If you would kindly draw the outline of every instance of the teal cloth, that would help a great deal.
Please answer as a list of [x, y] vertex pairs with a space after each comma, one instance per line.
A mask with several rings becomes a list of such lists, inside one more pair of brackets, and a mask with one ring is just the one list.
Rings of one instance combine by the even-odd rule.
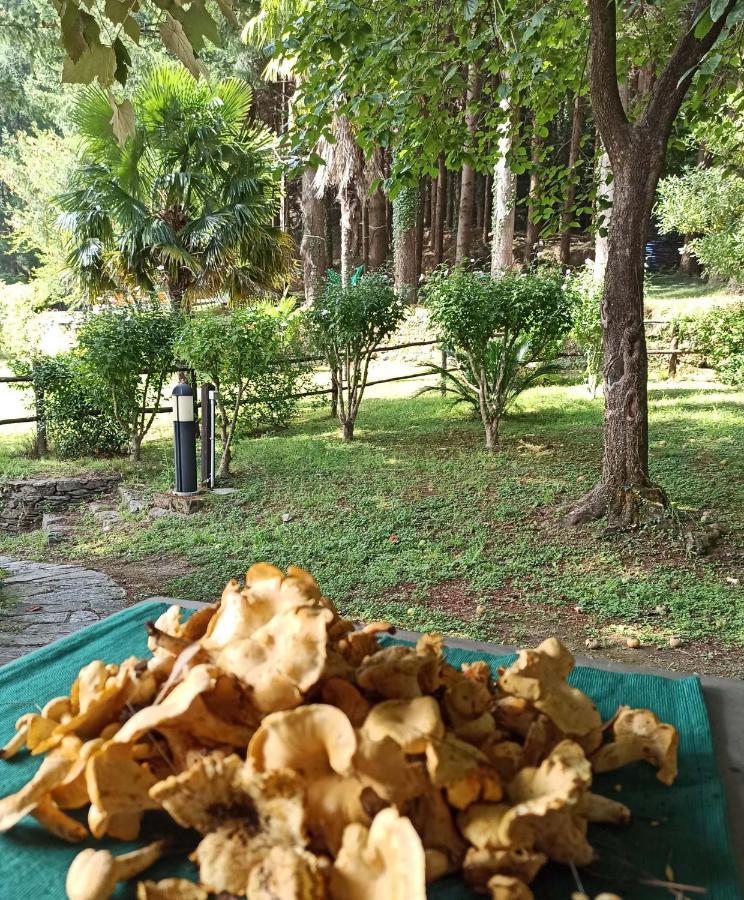
[[[657, 782], [652, 768], [642, 763], [596, 779], [596, 790], [624, 801], [634, 811], [635, 821], [627, 830], [592, 825], [589, 838], [600, 854], [598, 862], [579, 874], [589, 895], [611, 890], [627, 900], [650, 900], [670, 896], [668, 891], [644, 887], [639, 880], [664, 877], [669, 864], [677, 881], [707, 888], [709, 900], [741, 900], [728, 840], [724, 798], [713, 755], [707, 716], [697, 678], [674, 680], [577, 667], [570, 680], [592, 697], [604, 717], [609, 717], [620, 703], [650, 708], [680, 730], [680, 777], [671, 789]], [[144, 622], [155, 618], [168, 607], [164, 603], [150, 602], [133, 606], [60, 641], [0, 668], [0, 743], [10, 738], [17, 717], [40, 706], [53, 697], [66, 694], [81, 666], [94, 659], [116, 663], [131, 655], [144, 656], [147, 652]], [[70, 846], [50, 836], [29, 816], [0, 839], [0, 900], [63, 900], [66, 869], [82, 845]], [[565, 868], [550, 864], [532, 886], [537, 900], [566, 900], [577, 886]], [[18, 790], [33, 775], [40, 762], [23, 751], [11, 761], [0, 762], [0, 796]], [[453, 877], [433, 885], [428, 893], [433, 900], [462, 900], [475, 896]], [[178, 875], [193, 877], [195, 870], [189, 862], [163, 860], [147, 873], [150, 878]], [[511, 660], [452, 648], [446, 655], [455, 667], [466, 661], [485, 659], [495, 668]], [[91, 842], [90, 846], [109, 846], [119, 853], [131, 847], [117, 842]], [[116, 898], [134, 897], [134, 886], [130, 884], [118, 888]], [[623, 785], [619, 794], [612, 788]]]

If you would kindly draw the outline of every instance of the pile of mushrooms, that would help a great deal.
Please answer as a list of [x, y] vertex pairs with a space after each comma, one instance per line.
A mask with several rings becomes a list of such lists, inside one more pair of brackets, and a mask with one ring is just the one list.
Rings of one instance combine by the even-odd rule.
[[[529, 885], [548, 860], [583, 867], [595, 856], [586, 833], [591, 822], [628, 824], [631, 814], [626, 805], [591, 792], [592, 776], [641, 759], [656, 767], [658, 780], [668, 785], [676, 778], [677, 732], [649, 711], [623, 708], [605, 725], [589, 697], [566, 682], [575, 660], [555, 637], [519, 655], [496, 679], [485, 661], [454, 668], [446, 662], [441, 635], [427, 634], [414, 646], [381, 646], [377, 636], [393, 630], [383, 622], [359, 628], [340, 615], [309, 574], [292, 566], [287, 574], [265, 563], [250, 568], [243, 586], [231, 579], [217, 605], [201, 608], [186, 619], [175, 605], [148, 627], [151, 658], [112, 665], [96, 660], [82, 668], [67, 697], [51, 699], [40, 712], [22, 716], [1, 755], [5, 760], [24, 749], [43, 758], [37, 773], [19, 792], [0, 800], [0, 831], [7, 831], [28, 814], [64, 841], [78, 842], [92, 837], [136, 841], [148, 810], [164, 811], [179, 827], [192, 830], [197, 882], [175, 878], [137, 883], [138, 900], [205, 900], [212, 894], [273, 900], [424, 900], [427, 883], [452, 873], [495, 900], [523, 900], [534, 897]], [[72, 861], [65, 886], [69, 900], [105, 900], [120, 882], [135, 878], [169, 850], [167, 834], [163, 839], [122, 855], [88, 847]], [[87, 827], [67, 812], [87, 808]]]

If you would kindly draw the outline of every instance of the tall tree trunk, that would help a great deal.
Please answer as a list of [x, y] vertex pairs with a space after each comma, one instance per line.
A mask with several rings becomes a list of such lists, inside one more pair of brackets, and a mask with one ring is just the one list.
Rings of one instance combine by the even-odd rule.
[[560, 261], [564, 267], [570, 265], [571, 253], [572, 226], [578, 179], [577, 174], [583, 122], [583, 108], [582, 99], [577, 92], [573, 105], [571, 133], [568, 160], [568, 174], [566, 192], [561, 214]]
[[430, 183], [429, 220], [429, 247], [433, 254], [435, 250], [437, 226], [438, 184], [438, 178], [432, 178]]
[[431, 221], [432, 209], [431, 198], [432, 200], [431, 179], [425, 176], [424, 181], [424, 227], [431, 229], [432, 219]]
[[348, 286], [352, 275], [358, 255], [360, 211], [360, 207], [354, 186], [349, 185], [342, 190], [339, 196], [341, 211], [341, 281], [343, 286]]
[[436, 211], [433, 215], [435, 220], [433, 225], [434, 229], [433, 262], [435, 267], [441, 264], [443, 257], [443, 249], [448, 177], [445, 162], [445, 154], [441, 152], [438, 159], [438, 172], [436, 196]]
[[381, 188], [377, 188], [369, 198], [368, 203], [369, 260], [369, 269], [376, 269], [383, 265], [388, 256], [388, 248], [386, 214], [386, 205], [387, 201], [384, 193]]
[[530, 264], [535, 260], [537, 251], [537, 244], [540, 232], [540, 226], [537, 220], [538, 211], [537, 207], [540, 191], [540, 169], [542, 158], [543, 140], [538, 132], [538, 125], [534, 112], [532, 118], [533, 132], [531, 150], [531, 163], [527, 215], [527, 221], [524, 251], [524, 264]]
[[418, 201], [416, 223], [416, 279], [418, 284], [423, 270], [424, 234], [425, 210], [425, 200], [428, 192], [425, 178], [419, 178]]
[[486, 174], [484, 181], [483, 207], [482, 230], [482, 244], [487, 245], [489, 241], [492, 215], [492, 176], [490, 172]]
[[601, 278], [606, 268], [609, 250], [609, 232], [612, 222], [614, 206], [614, 180], [609, 155], [605, 149], [601, 147], [602, 151], [597, 166], [597, 182], [595, 228], [594, 271], [595, 277]]
[[499, 157], [494, 170], [493, 182], [491, 274], [496, 277], [505, 269], [510, 268], [514, 263], [513, 250], [515, 214], [516, 177], [511, 169], [508, 157], [512, 146], [512, 124], [508, 100], [502, 100], [500, 106], [509, 119], [501, 127], [501, 132], [498, 142]]
[[603, 471], [601, 482], [578, 502], [565, 520], [572, 524], [607, 515], [611, 524], [634, 525], [647, 520], [645, 505], [650, 502], [655, 513], [669, 502], [663, 490], [651, 481], [648, 465], [647, 353], [645, 340], [643, 301], [644, 248], [657, 186], [672, 126], [696, 69], [716, 41], [736, 0], [729, 0], [716, 21], [702, 38], [695, 37], [694, 23], [708, 6], [707, 0], [696, 0], [666, 65], [653, 86], [647, 104], [634, 123], [629, 122], [617, 87], [616, 30], [616, 6], [603, 0], [588, 0], [591, 24], [590, 81], [592, 104], [601, 136], [610, 157], [614, 176], [614, 205], [609, 231], [608, 253], [601, 310], [603, 330], [603, 367], [605, 402]]
[[[455, 258], [455, 263], [461, 263], [469, 255], [471, 243], [475, 197], [475, 169], [470, 161], [466, 161], [462, 166]], [[469, 65], [465, 120], [469, 138], [469, 152], [473, 155], [477, 126], [477, 112], [475, 107], [480, 97], [482, 81], [478, 67], [474, 62]]]
[[416, 245], [416, 226], [418, 202], [418, 186], [406, 186], [399, 191], [394, 201], [394, 277], [395, 289], [409, 303], [414, 304], [417, 298]]
[[314, 185], [316, 169], [310, 167], [304, 171], [302, 178], [302, 196], [303, 236], [301, 246], [301, 254], [303, 262], [305, 298], [309, 302], [321, 291], [326, 272], [330, 265], [326, 243], [326, 206], [325, 197], [317, 197]]

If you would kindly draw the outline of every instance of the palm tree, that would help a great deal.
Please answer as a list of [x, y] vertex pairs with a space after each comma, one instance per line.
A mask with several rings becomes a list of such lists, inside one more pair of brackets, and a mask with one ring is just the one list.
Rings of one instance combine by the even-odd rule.
[[252, 96], [248, 84], [232, 77], [213, 85], [195, 79], [181, 66], [164, 66], [153, 69], [133, 98], [135, 121], [133, 132], [121, 146], [113, 131], [109, 98], [100, 88], [90, 87], [82, 94], [72, 118], [82, 139], [82, 155], [69, 189], [57, 199], [64, 211], [59, 223], [72, 239], [67, 263], [91, 294], [124, 287], [167, 290], [173, 308], [188, 308], [195, 298], [227, 295], [232, 303], [282, 288], [292, 267], [292, 244], [288, 236], [272, 225], [279, 203], [279, 173], [274, 161], [272, 134], [248, 119]]

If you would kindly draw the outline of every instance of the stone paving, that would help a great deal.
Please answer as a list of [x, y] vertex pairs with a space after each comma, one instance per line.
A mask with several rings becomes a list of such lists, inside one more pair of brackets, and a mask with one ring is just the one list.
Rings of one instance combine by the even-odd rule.
[[125, 607], [126, 593], [109, 575], [73, 565], [61, 565], [15, 560], [0, 555], [0, 567], [6, 574], [0, 586], [0, 665], [84, 627]]

